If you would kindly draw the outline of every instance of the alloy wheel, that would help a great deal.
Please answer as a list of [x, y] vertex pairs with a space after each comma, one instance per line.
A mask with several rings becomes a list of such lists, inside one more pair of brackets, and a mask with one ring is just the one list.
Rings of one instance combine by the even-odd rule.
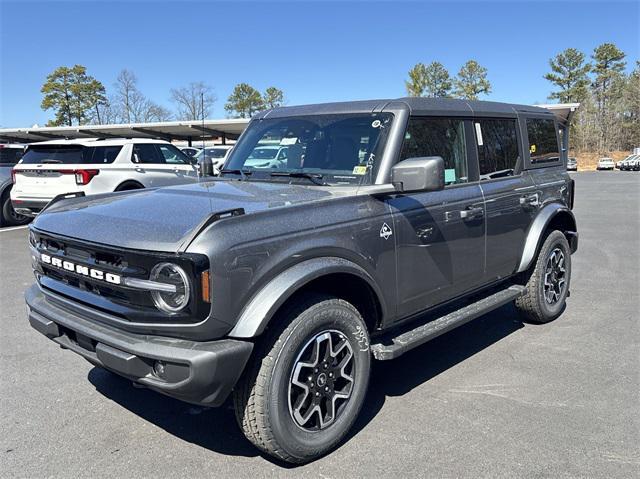
[[563, 252], [560, 248], [556, 247], [551, 252], [547, 258], [544, 276], [544, 295], [547, 303], [553, 305], [559, 301], [563, 294], [566, 283], [565, 257]]
[[288, 396], [289, 412], [297, 426], [307, 431], [316, 431], [324, 429], [331, 425], [343, 409], [351, 396], [354, 384], [354, 356], [352, 348], [346, 337], [342, 332], [334, 330], [327, 330], [317, 334], [303, 347], [294, 364], [290, 378]]

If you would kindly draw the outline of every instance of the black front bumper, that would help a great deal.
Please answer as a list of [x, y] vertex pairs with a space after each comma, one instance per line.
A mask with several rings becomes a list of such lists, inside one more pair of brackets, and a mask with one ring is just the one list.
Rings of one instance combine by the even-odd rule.
[[32, 327], [60, 345], [81, 355], [93, 364], [101, 366], [144, 386], [177, 399], [205, 406], [219, 406], [224, 402], [240, 377], [253, 348], [253, 343], [229, 339], [206, 342], [197, 342], [173, 338], [129, 333], [82, 317], [76, 313], [63, 308], [62, 304], [44, 294], [37, 285], [32, 285], [25, 294], [28, 310], [28, 318]]

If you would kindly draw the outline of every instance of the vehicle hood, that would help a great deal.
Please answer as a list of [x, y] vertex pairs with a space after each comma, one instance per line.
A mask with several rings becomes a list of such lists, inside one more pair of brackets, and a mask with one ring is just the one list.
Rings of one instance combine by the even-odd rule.
[[119, 247], [133, 249], [173, 252], [184, 246], [192, 231], [196, 229], [213, 213], [242, 208], [247, 215], [273, 208], [280, 208], [302, 203], [324, 200], [335, 196], [349, 194], [344, 188], [297, 185], [284, 183], [252, 182], [232, 180], [215, 180], [195, 184], [93, 196], [64, 200], [52, 205], [36, 217], [32, 226], [41, 231], [86, 241]]

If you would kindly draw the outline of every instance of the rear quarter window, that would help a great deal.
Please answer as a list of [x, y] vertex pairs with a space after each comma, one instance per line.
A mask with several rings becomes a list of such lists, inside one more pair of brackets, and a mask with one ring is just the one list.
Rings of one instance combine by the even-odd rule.
[[560, 161], [560, 155], [556, 130], [555, 121], [548, 119], [527, 119], [526, 124], [529, 143], [529, 148], [530, 160], [532, 164], [556, 162]]

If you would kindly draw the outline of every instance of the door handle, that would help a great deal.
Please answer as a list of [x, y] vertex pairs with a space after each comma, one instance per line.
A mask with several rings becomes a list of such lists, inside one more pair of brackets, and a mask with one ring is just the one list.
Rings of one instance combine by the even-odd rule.
[[475, 219], [480, 218], [484, 215], [484, 207], [469, 207], [463, 210], [451, 211], [445, 212], [445, 221], [451, 221], [458, 218], [462, 219], [466, 221]]
[[539, 201], [539, 197], [538, 193], [533, 193], [535, 194], [530, 194], [521, 196], [520, 199], [520, 205], [524, 207], [535, 207], [539, 206], [540, 202]]
[[144, 172], [144, 169], [138, 166], [136, 166], [135, 169], [136, 172]]
[[468, 208], [460, 211], [460, 217], [464, 220], [469, 220], [479, 218], [483, 216], [484, 214], [484, 208], [482, 207], [470, 207]]

